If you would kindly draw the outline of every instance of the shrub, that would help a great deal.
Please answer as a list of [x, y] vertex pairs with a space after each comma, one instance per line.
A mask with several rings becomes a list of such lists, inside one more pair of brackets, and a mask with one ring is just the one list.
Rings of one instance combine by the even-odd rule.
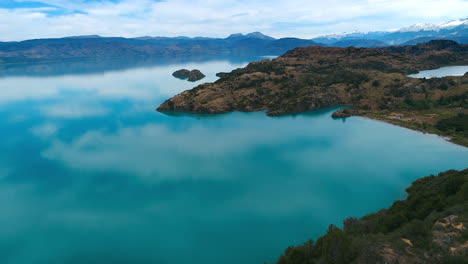
[[468, 132], [468, 115], [461, 113], [460, 112], [457, 116], [450, 118], [441, 120], [436, 124], [436, 128], [442, 131], [454, 130], [455, 131], [460, 132], [464, 132], [464, 133]]

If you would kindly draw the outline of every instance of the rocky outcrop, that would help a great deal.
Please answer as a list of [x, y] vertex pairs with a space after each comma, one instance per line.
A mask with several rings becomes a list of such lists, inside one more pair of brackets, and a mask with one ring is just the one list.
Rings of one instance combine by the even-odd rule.
[[467, 230], [464, 224], [457, 215], [451, 215], [444, 218], [440, 219], [434, 224], [432, 234], [432, 242], [445, 250], [449, 251], [451, 255], [456, 256], [468, 256], [468, 241], [464, 241], [462, 237]]
[[200, 70], [195, 69], [195, 70], [190, 71], [189, 78], [188, 76], [188, 81], [194, 82], [202, 79], [206, 77], [204, 74], [199, 71]]
[[344, 109], [336, 111], [332, 114], [332, 117], [336, 119], [343, 118], [351, 117], [352, 115], [351, 111], [347, 109]]
[[177, 78], [190, 81], [190, 82], [194, 82], [202, 79], [206, 77], [202, 72], [196, 69], [190, 71], [186, 69], [182, 69], [174, 72], [172, 75]]
[[267, 110], [267, 115], [280, 115], [308, 111], [338, 105], [350, 105], [361, 109], [375, 110], [399, 107], [405, 100], [436, 99], [461, 83], [451, 78], [444, 78], [439, 81], [409, 78], [405, 75], [425, 69], [435, 68], [445, 65], [468, 64], [468, 45], [460, 45], [454, 42], [441, 40], [409, 47], [368, 48], [345, 48], [315, 47], [298, 48], [288, 52], [284, 55], [273, 60], [268, 60], [252, 63], [244, 68], [235, 70], [229, 73], [219, 73], [220, 79], [214, 83], [206, 83], [177, 95], [163, 103], [157, 110], [162, 111], [185, 111], [195, 113], [221, 113], [233, 111], [254, 111]]
[[172, 74], [172, 75], [177, 78], [182, 79], [188, 79], [190, 75], [190, 71], [186, 69], [181, 69], [176, 71]]
[[216, 76], [220, 78], [222, 78], [228, 75], [230, 73], [223, 72], [220, 72], [216, 73]]

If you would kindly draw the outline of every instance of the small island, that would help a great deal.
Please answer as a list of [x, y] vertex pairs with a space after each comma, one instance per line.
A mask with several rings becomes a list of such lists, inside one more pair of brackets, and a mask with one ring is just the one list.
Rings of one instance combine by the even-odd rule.
[[174, 72], [172, 75], [177, 78], [184, 80], [189, 80], [187, 81], [193, 82], [198, 81], [206, 77], [202, 72], [196, 69], [190, 71], [190, 70], [185, 69], [181, 69]]

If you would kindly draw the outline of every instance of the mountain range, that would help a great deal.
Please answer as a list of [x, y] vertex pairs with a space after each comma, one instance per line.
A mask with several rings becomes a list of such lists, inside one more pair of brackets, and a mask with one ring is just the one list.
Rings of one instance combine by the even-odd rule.
[[384, 45], [413, 45], [419, 43], [424, 43], [434, 39], [446, 39], [456, 41], [462, 44], [468, 43], [468, 18], [441, 23], [437, 25], [425, 23], [418, 23], [414, 25], [395, 30], [388, 31], [360, 32], [356, 31], [347, 33], [336, 34], [332, 34], [319, 37], [312, 39], [315, 41], [326, 45], [343, 47], [350, 46], [354, 46], [353, 43], [360, 43], [364, 47], [376, 47]]
[[226, 38], [182, 37], [169, 38], [165, 37], [143, 37], [133, 38], [86, 36], [80, 36], [52, 39], [39, 39], [16, 42], [0, 42], [0, 63], [12, 63], [17, 62], [71, 59], [84, 58], [128, 58], [179, 57], [225, 55], [243, 56], [274, 55], [282, 54], [293, 48], [318, 45], [315, 41], [295, 38], [288, 38], [276, 39], [257, 32], [245, 35], [241, 34], [234, 34]]
[[468, 42], [468, 19], [461, 19], [436, 25], [420, 23], [397, 30], [369, 32], [365, 33], [357, 32], [327, 35], [311, 39], [287, 38], [278, 39], [256, 32], [245, 34], [237, 33], [224, 38], [194, 37], [158, 37], [146, 36], [134, 38], [110, 37], [103, 37], [96, 35], [78, 36], [50, 39], [38, 39], [15, 42], [0, 42], [0, 64], [36, 61], [42, 61], [89, 58], [95, 59], [116, 58], [137, 58], [184, 57], [217, 56], [221, 55], [244, 56], [280, 55], [294, 48], [310, 46], [361, 47], [382, 47], [394, 45], [413, 45], [426, 42], [435, 39], [446, 39], [456, 41], [463, 44]]

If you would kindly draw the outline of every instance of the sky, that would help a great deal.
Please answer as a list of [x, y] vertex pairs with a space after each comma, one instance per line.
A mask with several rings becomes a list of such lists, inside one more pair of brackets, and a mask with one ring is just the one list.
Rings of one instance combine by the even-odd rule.
[[395, 29], [422, 22], [435, 24], [456, 19], [468, 17], [468, 0], [300, 0], [120, 0], [0, 0], [0, 41], [8, 41], [41, 38], [88, 35], [135, 37], [140, 36], [189, 36], [226, 37], [232, 33], [247, 33], [257, 31], [275, 37], [293, 37], [310, 38], [326, 34], [348, 32], [356, 30], [365, 32], [370, 31]]

